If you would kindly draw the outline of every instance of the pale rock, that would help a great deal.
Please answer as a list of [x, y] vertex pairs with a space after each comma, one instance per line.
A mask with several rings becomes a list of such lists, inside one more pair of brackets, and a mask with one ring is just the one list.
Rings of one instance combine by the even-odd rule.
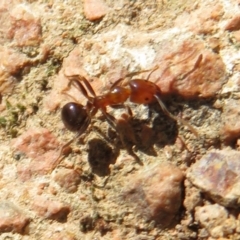
[[24, 232], [24, 229], [29, 222], [30, 219], [16, 206], [12, 203], [7, 201], [3, 201], [1, 202], [0, 203], [0, 233], [5, 232], [13, 232], [20, 233]]
[[140, 172], [134, 175], [127, 181], [127, 185], [123, 191], [121, 198], [125, 200], [128, 205], [132, 206], [135, 210], [136, 214], [139, 214], [148, 220], [152, 219], [164, 226], [166, 226], [170, 224], [177, 213], [182, 203], [182, 182], [184, 175], [180, 169], [175, 166], [171, 164], [159, 164], [161, 165], [154, 166], [144, 171], [140, 171]]
[[207, 194], [212, 200], [221, 205], [228, 207], [238, 208], [240, 205], [240, 152], [233, 150], [226, 149], [228, 150], [217, 150], [209, 152], [198, 161], [190, 167], [187, 173], [187, 178], [194, 185], [199, 188], [203, 192]]

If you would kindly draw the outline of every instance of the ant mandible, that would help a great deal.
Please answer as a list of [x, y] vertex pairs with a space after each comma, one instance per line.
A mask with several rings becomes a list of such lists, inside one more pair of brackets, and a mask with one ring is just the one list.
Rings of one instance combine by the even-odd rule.
[[[107, 112], [106, 108], [109, 106], [123, 106], [127, 99], [136, 104], [149, 104], [157, 101], [164, 113], [175, 121], [178, 121], [182, 124], [188, 127], [195, 136], [199, 136], [197, 132], [187, 121], [176, 116], [169, 112], [161, 99], [161, 89], [154, 83], [149, 81], [151, 74], [159, 67], [155, 67], [151, 71], [146, 79], [131, 79], [126, 86], [121, 86], [120, 84], [124, 79], [122, 78], [118, 80], [113, 84], [108, 92], [102, 95], [97, 96], [90, 83], [85, 77], [77, 75], [72, 76], [68, 76], [69, 82], [68, 88], [73, 84], [86, 97], [87, 101], [85, 106], [76, 102], [70, 102], [64, 105], [61, 112], [61, 118], [66, 128], [71, 131], [76, 133], [75, 137], [64, 145], [61, 149], [60, 157], [63, 150], [86, 131], [91, 122], [92, 117], [100, 110], [105, 118], [112, 127], [117, 131], [117, 122], [115, 118]], [[201, 61], [202, 59], [202, 55], [200, 55], [197, 60], [192, 70], [187, 73], [186, 75], [194, 71]], [[137, 73], [145, 72], [150, 70], [145, 70]], [[130, 73], [128, 76], [132, 76]]]

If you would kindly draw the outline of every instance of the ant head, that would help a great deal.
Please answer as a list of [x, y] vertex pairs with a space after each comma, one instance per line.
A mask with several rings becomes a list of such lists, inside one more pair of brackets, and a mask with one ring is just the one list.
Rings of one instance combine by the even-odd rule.
[[61, 117], [64, 124], [67, 129], [74, 132], [77, 132], [85, 123], [89, 116], [88, 115], [86, 109], [83, 105], [73, 102], [69, 102], [63, 106], [61, 113]]

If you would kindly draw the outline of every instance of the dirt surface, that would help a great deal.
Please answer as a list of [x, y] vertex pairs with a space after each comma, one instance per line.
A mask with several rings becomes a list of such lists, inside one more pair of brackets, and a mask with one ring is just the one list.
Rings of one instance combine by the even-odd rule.
[[[185, 175], [190, 167], [212, 149], [239, 151], [240, 128], [239, 123], [239, 50], [240, 34], [239, 1], [169, 1], [151, 0], [59, 1], [29, 1], [14, 0], [0, 2], [0, 45], [1, 60], [0, 79], [1, 102], [0, 107], [0, 189], [0, 239], [111, 239], [115, 240], [206, 239], [240, 239], [239, 191], [234, 192], [234, 198], [232, 207], [219, 205], [211, 197], [211, 190], [207, 193], [193, 184]], [[75, 141], [58, 157], [62, 146], [74, 137], [74, 133], [67, 130], [61, 120], [61, 108], [68, 102], [78, 102], [85, 105], [87, 100], [79, 90], [68, 84], [70, 76], [77, 75], [86, 77], [98, 96], [107, 92], [113, 82], [121, 78], [131, 82], [131, 77], [146, 80], [149, 73], [140, 71], [156, 68], [149, 80], [153, 82], [161, 89], [163, 102], [173, 115], [186, 120], [191, 127], [164, 114], [157, 102], [145, 106], [127, 101], [126, 105], [131, 108], [133, 116], [129, 116], [125, 108], [106, 108], [117, 120], [117, 132], [110, 126], [99, 110], [90, 125], [81, 137]], [[235, 183], [240, 181], [234, 174]]]

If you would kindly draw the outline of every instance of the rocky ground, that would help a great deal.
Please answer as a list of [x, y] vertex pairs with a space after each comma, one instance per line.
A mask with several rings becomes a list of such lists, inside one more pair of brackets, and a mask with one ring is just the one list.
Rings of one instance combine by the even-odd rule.
[[[240, 140], [240, 112], [239, 108], [240, 70], [240, 2], [236, 0], [201, 0], [197, 1], [123, 0], [118, 1], [104, 0], [61, 1], [57, 0], [0, 0], [0, 91], [1, 95], [0, 112], [0, 239], [106, 240], [110, 240], [228, 239], [240, 239]], [[83, 135], [60, 154], [61, 147], [75, 135], [66, 129], [61, 120], [61, 108], [68, 102], [86, 103], [86, 99], [77, 88], [68, 85], [70, 76], [77, 75], [87, 78], [98, 96], [105, 93], [115, 81], [124, 77], [126, 85], [132, 78], [147, 79], [151, 69], [156, 69], [151, 75], [149, 80], [155, 83], [161, 90], [161, 97], [169, 112], [188, 123], [177, 121], [164, 114], [157, 102], [147, 106], [126, 102], [133, 112], [132, 117], [127, 114], [126, 109], [108, 108], [107, 111], [117, 119], [117, 134], [100, 112], [92, 119], [91, 125]]]

